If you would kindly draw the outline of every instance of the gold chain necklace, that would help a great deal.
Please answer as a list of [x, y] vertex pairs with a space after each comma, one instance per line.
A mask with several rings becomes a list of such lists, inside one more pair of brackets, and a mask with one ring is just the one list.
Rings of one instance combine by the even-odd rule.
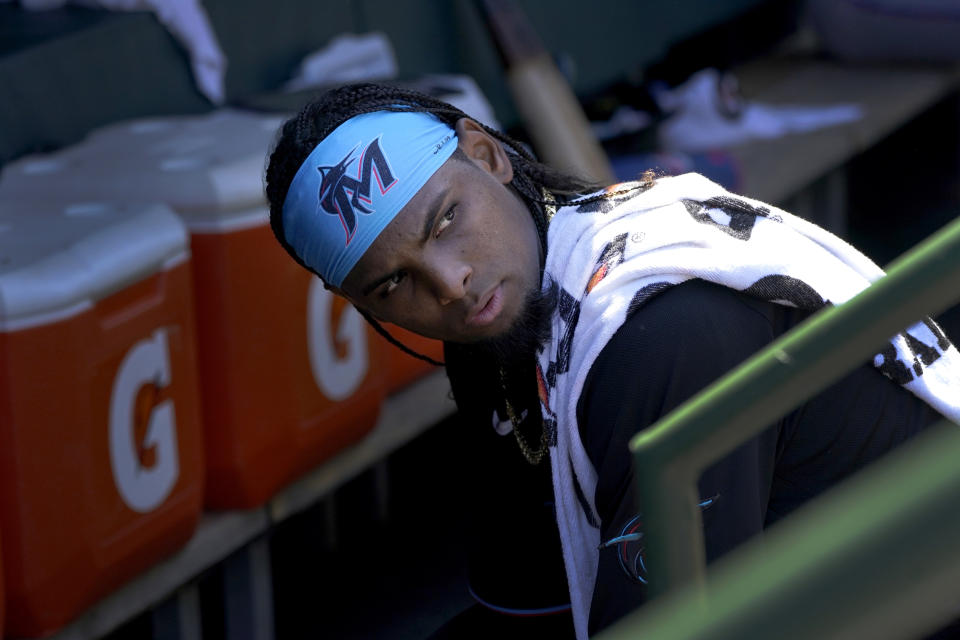
[[[520, 450], [527, 462], [532, 465], [538, 465], [544, 458], [548, 450], [548, 440], [546, 428], [542, 429], [538, 448], [534, 449], [520, 432], [520, 420], [507, 396], [506, 372], [500, 367], [501, 387], [504, 393], [504, 401], [507, 414], [512, 426], [512, 430]], [[541, 193], [544, 201], [541, 203], [548, 226], [557, 210], [556, 200], [552, 193], [541, 186]]]
[[538, 449], [534, 449], [526, 440], [520, 432], [520, 420], [506, 395], [506, 376], [502, 367], [500, 370], [501, 384], [504, 392], [504, 400], [507, 414], [513, 428], [513, 432], [521, 452], [528, 463], [532, 465], [537, 465], [542, 461], [548, 450], [548, 440], [545, 427], [541, 432], [541, 436]]

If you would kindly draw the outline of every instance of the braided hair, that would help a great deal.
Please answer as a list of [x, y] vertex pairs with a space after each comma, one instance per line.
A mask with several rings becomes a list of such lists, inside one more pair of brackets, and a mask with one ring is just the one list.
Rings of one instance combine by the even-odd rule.
[[[271, 228], [278, 241], [298, 264], [313, 271], [287, 242], [283, 226], [282, 208], [293, 178], [306, 158], [323, 139], [344, 122], [358, 115], [379, 111], [413, 111], [429, 113], [453, 128], [458, 120], [469, 116], [455, 107], [425, 94], [395, 86], [370, 83], [362, 83], [332, 89], [304, 106], [297, 115], [285, 122], [270, 157], [266, 173], [266, 194], [269, 202]], [[504, 144], [513, 168], [513, 178], [510, 184], [527, 205], [536, 228], [544, 256], [546, 252], [548, 218], [544, 206], [551, 204], [581, 204], [612, 195], [603, 193], [587, 198], [575, 199], [580, 195], [597, 189], [597, 185], [587, 180], [557, 171], [535, 160], [520, 142], [494, 129], [478, 123], [489, 134]], [[408, 348], [394, 338], [370, 314], [359, 311], [380, 335], [409, 355], [436, 365], [441, 364]]]

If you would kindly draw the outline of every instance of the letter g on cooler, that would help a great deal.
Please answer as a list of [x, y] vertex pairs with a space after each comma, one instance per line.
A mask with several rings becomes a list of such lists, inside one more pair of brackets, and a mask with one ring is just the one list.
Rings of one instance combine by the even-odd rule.
[[[311, 368], [316, 384], [327, 398], [337, 401], [350, 397], [361, 385], [369, 369], [368, 345], [365, 321], [352, 305], [348, 305], [341, 315], [336, 329], [332, 328], [334, 296], [324, 288], [319, 278], [313, 277], [311, 281], [308, 295], [307, 328], [307, 340]], [[349, 351], [343, 359], [337, 355], [335, 342], [347, 343]]]
[[155, 464], [149, 467], [142, 464], [138, 451], [140, 447], [134, 437], [135, 427], [134, 420], [137, 395], [144, 385], [153, 384], [160, 390], [171, 385], [171, 369], [166, 330], [158, 329], [151, 336], [136, 343], [126, 354], [119, 367], [113, 383], [109, 417], [109, 452], [114, 481], [122, 499], [132, 510], [142, 513], [155, 509], [169, 496], [175, 485], [179, 474], [179, 466], [175, 414], [173, 400], [168, 398], [151, 407], [142, 446], [155, 451]]

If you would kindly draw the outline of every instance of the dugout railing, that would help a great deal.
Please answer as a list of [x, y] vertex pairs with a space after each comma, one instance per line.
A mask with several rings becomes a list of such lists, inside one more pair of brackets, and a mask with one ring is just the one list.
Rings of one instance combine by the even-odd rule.
[[765, 426], [874, 356], [884, 341], [927, 314], [938, 313], [960, 299], [960, 222], [958, 218], [893, 263], [886, 276], [846, 303], [822, 310], [630, 441], [644, 521], [643, 547], [652, 601], [602, 633], [603, 639], [635, 638], [910, 638], [960, 617], [960, 439], [960, 430], [946, 420], [798, 511], [760, 537], [728, 555], [706, 571], [702, 523], [695, 483], [705, 468], [763, 430]]

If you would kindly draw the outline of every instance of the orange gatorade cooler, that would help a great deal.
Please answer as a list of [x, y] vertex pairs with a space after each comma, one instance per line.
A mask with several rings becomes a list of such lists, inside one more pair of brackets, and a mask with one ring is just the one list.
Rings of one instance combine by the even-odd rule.
[[363, 436], [375, 423], [385, 392], [386, 375], [382, 342], [355, 309], [325, 289], [318, 278], [311, 276], [284, 253], [266, 225], [224, 233], [194, 233], [201, 355], [208, 455], [208, 505], [212, 507], [247, 507], [262, 503], [285, 483]]
[[271, 233], [263, 187], [263, 167], [283, 117], [225, 109], [206, 115], [119, 123], [99, 130], [74, 147], [55, 154], [24, 159], [7, 167], [0, 181], [0, 196], [44, 191], [52, 183], [72, 198], [109, 198], [125, 201], [162, 201], [179, 214], [190, 230], [196, 298], [198, 347], [206, 453], [206, 505], [212, 508], [245, 508], [261, 504], [286, 483], [364, 435], [374, 426], [385, 391], [387, 372], [383, 342], [352, 307], [346, 308], [286, 254]]
[[202, 509], [203, 462], [188, 233], [181, 220], [164, 205], [118, 206], [91, 203], [64, 205], [0, 202], [0, 509], [7, 634], [13, 637], [38, 637], [54, 631], [104, 595], [185, 543], [193, 533]]

